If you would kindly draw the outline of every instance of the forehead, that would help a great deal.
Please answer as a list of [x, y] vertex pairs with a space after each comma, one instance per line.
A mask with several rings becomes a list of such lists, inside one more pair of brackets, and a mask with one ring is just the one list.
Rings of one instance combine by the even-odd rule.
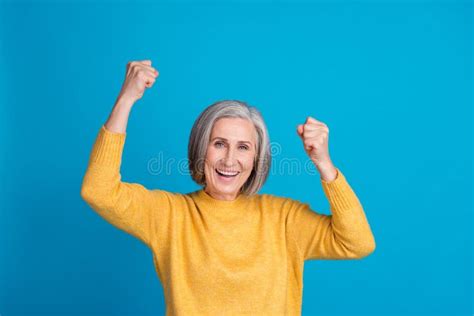
[[256, 130], [253, 123], [247, 119], [239, 118], [221, 118], [216, 121], [212, 129], [211, 136], [211, 140], [215, 137], [220, 137], [225, 138], [232, 141], [247, 141], [256, 142]]

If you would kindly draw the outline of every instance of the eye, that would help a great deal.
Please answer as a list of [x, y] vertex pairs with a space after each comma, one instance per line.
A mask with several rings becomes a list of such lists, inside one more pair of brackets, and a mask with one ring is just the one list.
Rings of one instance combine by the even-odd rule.
[[[218, 141], [214, 143], [214, 146], [220, 148], [222, 144], [223, 146], [224, 144], [225, 143]], [[238, 147], [240, 148], [239, 149], [245, 150], [249, 150], [249, 147], [246, 145], [242, 145]]]

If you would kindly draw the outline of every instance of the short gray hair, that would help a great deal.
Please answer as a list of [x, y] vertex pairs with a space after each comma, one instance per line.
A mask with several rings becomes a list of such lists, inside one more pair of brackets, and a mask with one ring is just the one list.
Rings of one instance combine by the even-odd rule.
[[266, 125], [260, 112], [255, 107], [251, 106], [244, 102], [235, 100], [222, 100], [214, 103], [208, 106], [200, 115], [195, 122], [192, 128], [188, 145], [188, 150], [189, 168], [192, 179], [198, 184], [204, 186], [206, 183], [204, 169], [206, 153], [210, 140], [212, 129], [216, 121], [221, 118], [241, 118], [246, 119], [252, 122], [257, 132], [257, 140], [256, 153], [252, 172], [247, 180], [240, 189], [240, 193], [250, 196], [256, 194], [264, 184], [268, 176], [271, 163], [271, 158], [270, 141]]

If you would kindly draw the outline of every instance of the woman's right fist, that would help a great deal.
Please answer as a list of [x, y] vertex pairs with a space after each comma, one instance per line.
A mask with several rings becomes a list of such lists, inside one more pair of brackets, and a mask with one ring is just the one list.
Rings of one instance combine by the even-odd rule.
[[151, 66], [151, 60], [145, 60], [141, 61], [132, 61], [127, 64], [125, 80], [120, 91], [119, 98], [124, 98], [132, 102], [136, 101], [142, 97], [146, 88], [151, 88], [159, 74], [157, 70]]

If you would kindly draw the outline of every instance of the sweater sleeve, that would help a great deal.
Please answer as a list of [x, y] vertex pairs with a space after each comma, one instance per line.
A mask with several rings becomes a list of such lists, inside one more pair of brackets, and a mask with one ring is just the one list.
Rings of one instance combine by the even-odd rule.
[[337, 168], [338, 173], [335, 180], [329, 182], [320, 179], [325, 194], [330, 204], [331, 215], [320, 214], [312, 210], [308, 204], [293, 200], [288, 212], [287, 225], [295, 240], [303, 260], [316, 259], [350, 259], [366, 257], [375, 250], [375, 240], [361, 204], [342, 172]]
[[102, 125], [92, 149], [87, 169], [82, 182], [81, 193], [82, 198], [103, 218], [114, 226], [134, 236], [149, 246], [156, 237], [158, 214], [160, 214], [160, 223], [164, 223], [170, 209], [170, 193], [160, 190], [149, 190], [139, 183], [129, 183], [121, 181], [120, 166], [126, 134], [109, 131]]

